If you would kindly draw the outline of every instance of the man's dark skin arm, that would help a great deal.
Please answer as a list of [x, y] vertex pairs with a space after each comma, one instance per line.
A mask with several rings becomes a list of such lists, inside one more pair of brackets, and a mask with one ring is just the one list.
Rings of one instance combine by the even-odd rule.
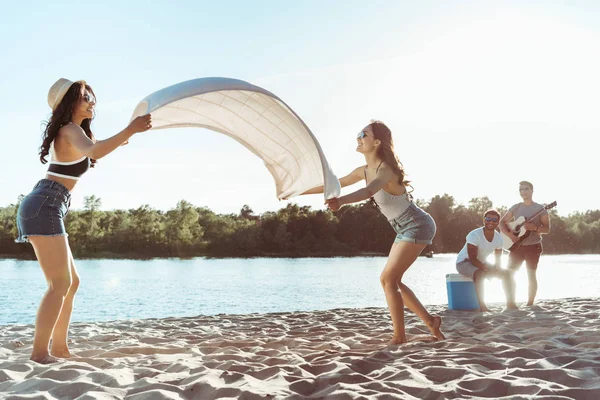
[[479, 260], [478, 260], [477, 256], [478, 250], [478, 246], [468, 243], [467, 246], [469, 261], [476, 267], [486, 272], [488, 268], [486, 264]]

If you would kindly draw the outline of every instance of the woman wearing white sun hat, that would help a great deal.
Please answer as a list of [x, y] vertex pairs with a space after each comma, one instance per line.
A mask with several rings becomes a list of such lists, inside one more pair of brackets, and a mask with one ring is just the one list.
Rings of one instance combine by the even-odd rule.
[[[53, 84], [48, 93], [48, 101], [52, 114], [46, 125], [40, 150], [40, 162], [47, 163], [46, 157], [50, 154], [50, 163], [45, 178], [40, 180], [29, 194], [21, 201], [17, 214], [18, 237], [16, 243], [30, 242], [48, 283], [48, 288], [38, 308], [31, 360], [41, 363], [52, 363], [72, 356], [68, 347], [68, 332], [75, 294], [79, 285], [79, 281], [63, 220], [68, 211], [72, 191], [81, 176], [101, 158], [105, 156], [127, 141], [133, 134], [151, 129], [151, 118], [149, 114], [136, 118], [121, 132], [105, 140], [96, 140], [91, 130], [91, 122], [94, 117], [95, 96], [91, 87], [84, 81], [72, 81], [62, 78]], [[49, 350], [50, 340], [53, 344]]]

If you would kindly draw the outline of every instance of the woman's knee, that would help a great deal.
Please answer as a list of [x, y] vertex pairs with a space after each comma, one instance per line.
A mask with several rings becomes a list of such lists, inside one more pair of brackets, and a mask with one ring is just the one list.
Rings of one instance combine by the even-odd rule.
[[78, 275], [74, 274], [72, 277], [71, 284], [69, 288], [69, 292], [71, 293], [75, 293], [78, 289], [80, 284], [80, 278]]
[[381, 273], [380, 278], [380, 282], [382, 286], [384, 289], [388, 286], [397, 287], [401, 285], [402, 285], [401, 280], [402, 277], [395, 276], [392, 274]]
[[51, 280], [49, 283], [49, 290], [54, 293], [58, 294], [62, 296], [66, 296], [69, 291], [72, 284], [72, 280], [70, 276], [66, 276], [68, 277], [63, 277]]

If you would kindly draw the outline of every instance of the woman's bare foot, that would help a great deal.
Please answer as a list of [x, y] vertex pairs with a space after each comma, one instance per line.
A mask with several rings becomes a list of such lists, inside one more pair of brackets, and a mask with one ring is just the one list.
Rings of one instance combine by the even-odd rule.
[[486, 307], [488, 306], [483, 306], [481, 307], [480, 308], [480, 312], [490, 312], [489, 308]]
[[440, 339], [432, 335], [428, 335], [422, 334], [420, 335], [412, 335], [405, 340], [403, 341], [394, 337], [388, 342], [388, 346], [395, 345], [402, 345], [406, 343], [413, 342], [422, 342], [429, 343], [436, 342]]
[[399, 345], [403, 344], [407, 342], [406, 338], [402, 339], [398, 338], [395, 336], [393, 336], [391, 340], [388, 343], [388, 345]]
[[436, 342], [440, 339], [432, 335], [422, 334], [418, 334], [420, 335], [412, 335], [412, 336], [408, 338], [408, 342], [420, 342], [431, 343]]
[[56, 363], [62, 361], [59, 359], [48, 354], [40, 357], [35, 357], [33, 356], [29, 359], [40, 364], [49, 364]]
[[445, 337], [440, 328], [441, 326], [441, 321], [442, 323], [441, 317], [437, 316], [432, 316], [432, 318], [429, 323], [426, 324], [432, 335], [438, 340], [443, 340], [446, 338]]
[[51, 352], [52, 356], [60, 358], [69, 358], [78, 357], [70, 352], [68, 348], [63, 348], [65, 349], [51, 349], [50, 354]]

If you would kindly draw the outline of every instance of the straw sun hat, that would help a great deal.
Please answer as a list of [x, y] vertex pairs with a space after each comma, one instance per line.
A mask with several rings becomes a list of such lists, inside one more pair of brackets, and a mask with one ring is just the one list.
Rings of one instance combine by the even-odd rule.
[[68, 90], [74, 82], [64, 78], [60, 78], [52, 85], [48, 93], [48, 103], [52, 110], [54, 111], [60, 103]]

